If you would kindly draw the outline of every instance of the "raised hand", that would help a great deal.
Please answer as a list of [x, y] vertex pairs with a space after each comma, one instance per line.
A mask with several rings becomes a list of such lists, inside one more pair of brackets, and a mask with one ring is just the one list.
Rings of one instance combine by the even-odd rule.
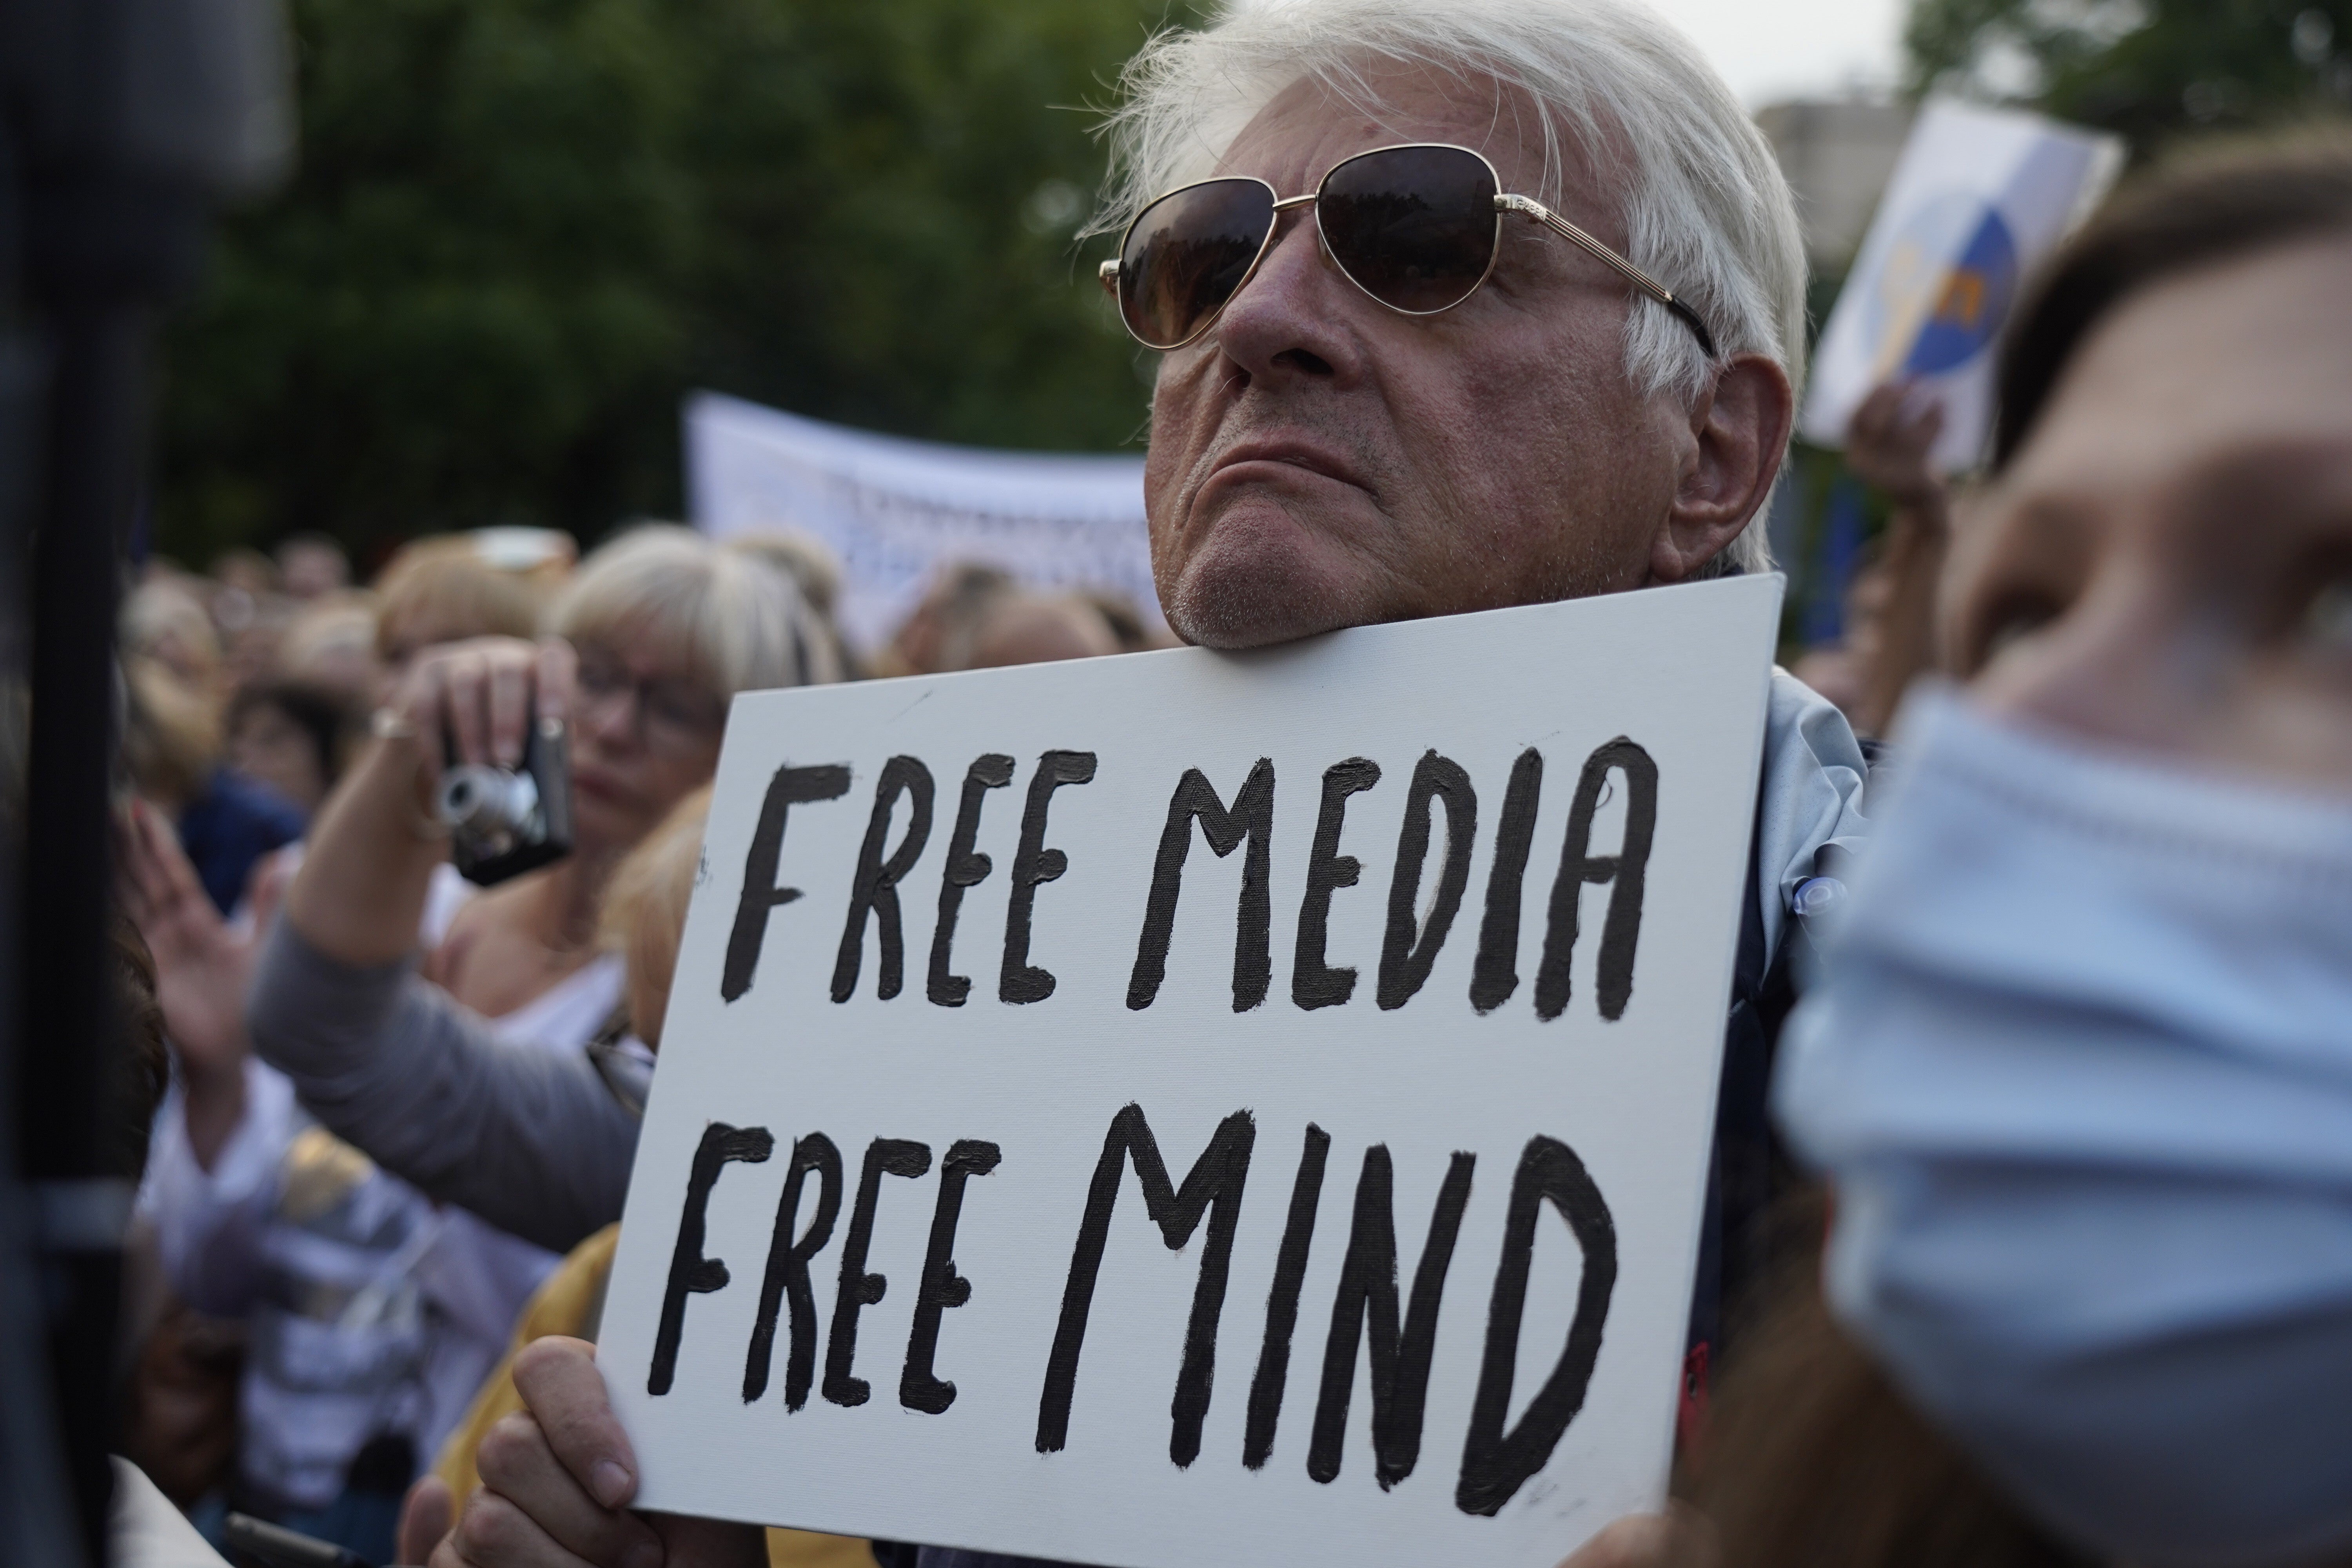
[[1863, 480], [1886, 493], [1898, 506], [1912, 507], [1940, 502], [1945, 486], [1928, 458], [1945, 421], [1941, 403], [1916, 397], [1913, 383], [1896, 381], [1879, 385], [1864, 399], [1850, 421], [1845, 455], [1846, 467]]
[[[255, 938], [234, 931], [215, 908], [161, 811], [136, 799], [117, 824], [119, 898], [150, 949], [157, 966], [157, 994], [170, 1044], [179, 1059], [184, 1087], [188, 1136], [198, 1161], [207, 1168], [244, 1115], [244, 1064], [250, 1050], [246, 1024], [246, 992], [253, 963]], [[265, 930], [279, 885], [267, 865], [256, 881], [254, 931]]]

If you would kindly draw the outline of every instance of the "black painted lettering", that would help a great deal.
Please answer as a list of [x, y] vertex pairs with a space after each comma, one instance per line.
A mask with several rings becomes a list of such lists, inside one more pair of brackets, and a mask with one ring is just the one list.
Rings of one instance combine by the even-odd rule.
[[[874, 806], [854, 878], [852, 895], [832, 984], [832, 1000], [845, 1004], [856, 991], [869, 915], [878, 925], [879, 958], [877, 994], [882, 1001], [896, 998], [903, 985], [903, 934], [898, 885], [919, 858], [930, 831], [935, 789], [930, 771], [916, 757], [898, 754], [886, 763], [877, 781]], [[895, 804], [903, 794], [910, 799], [910, 820], [898, 846], [885, 858], [884, 849]]]
[[780, 768], [771, 781], [748, 852], [739, 906], [724, 961], [720, 991], [723, 1003], [733, 1003], [750, 989], [759, 963], [771, 911], [803, 896], [801, 889], [778, 886], [776, 880], [789, 806], [839, 798], [849, 789], [850, 770], [843, 765]]
[[1529, 747], [1516, 760], [1507, 786], [1469, 996], [1476, 1012], [1484, 1016], [1512, 996], [1520, 979], [1516, 970], [1524, 877], [1537, 822], [1543, 769], [1542, 753]]
[[[1431, 749], [1417, 764], [1407, 796], [1389, 900], [1387, 926], [1377, 990], [1377, 1006], [1385, 1011], [1402, 1007], [1425, 983], [1459, 909], [1467, 882], [1477, 819], [1476, 795], [1469, 776], [1459, 764]], [[1432, 814], [1438, 801], [1444, 805], [1447, 825], [1444, 854], [1437, 889], [1426, 923], [1418, 921], [1419, 889], [1432, 833]]]
[[963, 1306], [972, 1294], [970, 1281], [958, 1274], [952, 1255], [965, 1185], [970, 1177], [988, 1174], [999, 1165], [1003, 1153], [997, 1144], [965, 1139], [951, 1145], [942, 1162], [940, 1190], [920, 1280], [900, 1390], [900, 1403], [907, 1407], [931, 1414], [946, 1412], [956, 1397], [956, 1385], [935, 1376], [934, 1364], [943, 1310]]
[[1325, 772], [1318, 825], [1307, 868], [1306, 889], [1298, 917], [1292, 993], [1297, 1005], [1308, 1010], [1345, 1004], [1352, 994], [1357, 977], [1354, 968], [1334, 968], [1326, 963], [1328, 918], [1334, 890], [1356, 885], [1361, 871], [1358, 858], [1338, 853], [1348, 796], [1373, 788], [1381, 774], [1378, 763], [1358, 756], [1335, 764]]
[[927, 995], [933, 1004], [947, 1006], [962, 1006], [970, 994], [971, 978], [951, 973], [953, 940], [965, 890], [985, 879], [992, 869], [992, 858], [974, 848], [987, 791], [1009, 784], [1015, 765], [1011, 756], [990, 752], [975, 760], [966, 774], [944, 868], [927, 980]]
[[1052, 973], [1029, 963], [1032, 917], [1036, 887], [1062, 877], [1068, 866], [1066, 852], [1043, 845], [1053, 792], [1066, 784], [1086, 784], [1095, 777], [1097, 758], [1092, 752], [1055, 751], [1043, 752], [1029, 788], [1011, 880], [1000, 984], [1000, 998], [1007, 1003], [1028, 1004], [1045, 1000], [1053, 994], [1057, 981]]
[[[1543, 956], [1536, 982], [1536, 1008], [1540, 1019], [1559, 1017], [1570, 997], [1570, 963], [1579, 933], [1580, 891], [1585, 883], [1612, 883], [1596, 967], [1599, 1014], [1606, 1020], [1620, 1019], [1629, 1001], [1641, 920], [1646, 865], [1654, 834], [1658, 770], [1643, 748], [1622, 736], [1598, 748], [1585, 763], [1573, 802], [1559, 868], [1552, 889]], [[1628, 792], [1623, 838], [1619, 855], [1591, 855], [1590, 835], [1604, 786], [1612, 772], [1622, 773]]]
[[724, 1261], [704, 1257], [708, 1202], [725, 1163], [763, 1163], [772, 1154], [773, 1138], [765, 1128], [739, 1129], [715, 1121], [708, 1124], [692, 1160], [683, 1208], [659, 1318], [647, 1383], [648, 1395], [665, 1395], [672, 1387], [688, 1295], [722, 1289], [731, 1278]]
[[[1544, 1465], [1583, 1403], [1599, 1352], [1618, 1267], [1614, 1226], [1607, 1205], [1576, 1154], [1566, 1144], [1540, 1135], [1528, 1142], [1514, 1177], [1482, 1360], [1456, 1494], [1456, 1507], [1467, 1513], [1492, 1516]], [[1575, 1315], [1560, 1358], [1512, 1430], [1506, 1431], [1539, 1205], [1549, 1200], [1565, 1217], [1583, 1255]]]
[[[742, 1398], [749, 1405], [764, 1395], [770, 1376], [779, 1309], [788, 1302], [789, 1319], [785, 1401], [788, 1412], [803, 1408], [813, 1382], [817, 1324], [809, 1263], [828, 1241], [841, 1204], [843, 1172], [838, 1148], [824, 1134], [814, 1133], [794, 1142], [786, 1182], [779, 1203], [757, 1316], [747, 1356]], [[820, 1179], [816, 1212], [803, 1233], [799, 1231], [800, 1205], [806, 1177], [814, 1172]]]
[[1270, 986], [1270, 851], [1275, 782], [1272, 760], [1261, 757], [1251, 771], [1228, 810], [1202, 770], [1187, 769], [1171, 797], [1159, 850], [1127, 1001], [1129, 1009], [1150, 1007], [1164, 977], [1193, 821], [1197, 820], [1213, 852], [1222, 859], [1247, 838], [1237, 914], [1233, 979], [1233, 1007], [1238, 1014], [1262, 1004]]
[[1213, 1384], [1217, 1331], [1227, 1282], [1233, 1242], [1255, 1140], [1254, 1118], [1244, 1110], [1223, 1119], [1179, 1188], [1173, 1185], [1140, 1106], [1130, 1103], [1112, 1120], [1087, 1199], [1042, 1394], [1035, 1446], [1041, 1454], [1065, 1447], [1076, 1373], [1097, 1278], [1124, 1167], [1131, 1159], [1150, 1218], [1171, 1252], [1184, 1247], [1206, 1212], [1209, 1223], [1171, 1408], [1171, 1458], [1181, 1468], [1197, 1458]]
[[1265, 1335], [1247, 1407], [1243, 1462], [1250, 1469], [1261, 1468], [1271, 1456], [1285, 1392], [1291, 1345], [1318, 1212], [1330, 1138], [1318, 1125], [1307, 1126], [1268, 1299]]
[[1307, 1467], [1312, 1479], [1327, 1484], [1339, 1475], [1360, 1337], [1370, 1340], [1370, 1381], [1376, 1479], [1384, 1491], [1410, 1475], [1417, 1463], [1429, 1376], [1444, 1283], [1471, 1189], [1475, 1154], [1455, 1152], [1439, 1193], [1401, 1326], [1392, 1200], [1393, 1167], [1386, 1146], [1368, 1148], [1357, 1191], [1352, 1226], [1334, 1304]]
[[870, 1399], [870, 1384], [853, 1375], [859, 1311], [885, 1299], [887, 1282], [886, 1276], [865, 1271], [883, 1174], [918, 1179], [929, 1171], [932, 1158], [928, 1145], [908, 1140], [877, 1139], [867, 1147], [840, 1264], [838, 1289], [828, 1338], [822, 1393], [826, 1400], [845, 1406], [862, 1405]]

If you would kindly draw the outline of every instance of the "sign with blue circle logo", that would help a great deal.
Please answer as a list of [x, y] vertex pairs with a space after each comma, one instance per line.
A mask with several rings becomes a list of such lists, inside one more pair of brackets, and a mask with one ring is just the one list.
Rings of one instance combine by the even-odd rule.
[[1974, 195], [1956, 192], [1927, 202], [1898, 230], [1874, 300], [1873, 337], [1894, 351], [1907, 339], [1910, 346], [1889, 370], [1916, 376], [1952, 370], [1987, 350], [1997, 338], [2014, 300], [2020, 270], [2018, 247], [1999, 209]]

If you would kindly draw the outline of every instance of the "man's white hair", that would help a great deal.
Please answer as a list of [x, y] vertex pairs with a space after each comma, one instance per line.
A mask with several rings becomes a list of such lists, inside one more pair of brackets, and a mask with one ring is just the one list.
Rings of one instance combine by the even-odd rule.
[[[1689, 39], [1642, 0], [1236, 0], [1206, 29], [1165, 31], [1150, 40], [1123, 71], [1124, 103], [1108, 119], [1113, 166], [1097, 230], [1117, 232], [1160, 192], [1217, 174], [1220, 158], [1246, 123], [1286, 89], [1312, 78], [1346, 102], [1377, 115], [1381, 108], [1365, 68], [1384, 61], [1423, 66], [1483, 88], [1486, 78], [1538, 105], [1544, 174], [1536, 199], [1559, 205], [1569, 143], [1586, 151], [1603, 172], [1614, 149], [1629, 259], [1665, 283], [1708, 323], [1723, 356], [1752, 352], [1774, 360], [1801, 383], [1805, 336], [1805, 261], [1793, 197], [1766, 139]], [[1695, 398], [1709, 382], [1710, 364], [1686, 325], [1663, 309], [1642, 306], [1628, 312], [1625, 373], [1646, 394]], [[1702, 574], [1769, 568], [1763, 510]]]

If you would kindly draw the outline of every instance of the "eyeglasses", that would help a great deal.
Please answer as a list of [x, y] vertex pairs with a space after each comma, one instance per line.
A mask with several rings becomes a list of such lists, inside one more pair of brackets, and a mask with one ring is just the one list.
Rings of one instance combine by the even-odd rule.
[[579, 651], [576, 678], [578, 704], [583, 713], [634, 697], [636, 738], [651, 751], [674, 755], [690, 753], [707, 746], [724, 731], [726, 704], [700, 683], [682, 678], [636, 679], [614, 653], [583, 647]]
[[1494, 269], [1505, 213], [1523, 214], [1577, 245], [1686, 323], [1711, 361], [1717, 354], [1715, 340], [1699, 315], [1657, 280], [1577, 226], [1528, 197], [1502, 193], [1492, 163], [1471, 148], [1430, 143], [1396, 145], [1357, 154], [1333, 166], [1312, 194], [1284, 198], [1259, 178], [1230, 175], [1182, 186], [1158, 198], [1136, 216], [1122, 236], [1118, 257], [1099, 268], [1103, 286], [1116, 296], [1126, 328], [1145, 346], [1165, 352], [1199, 340], [1253, 275], [1271, 247], [1280, 213], [1312, 204], [1323, 248], [1342, 275], [1379, 303], [1405, 315], [1429, 316], [1451, 310], [1475, 294]]

